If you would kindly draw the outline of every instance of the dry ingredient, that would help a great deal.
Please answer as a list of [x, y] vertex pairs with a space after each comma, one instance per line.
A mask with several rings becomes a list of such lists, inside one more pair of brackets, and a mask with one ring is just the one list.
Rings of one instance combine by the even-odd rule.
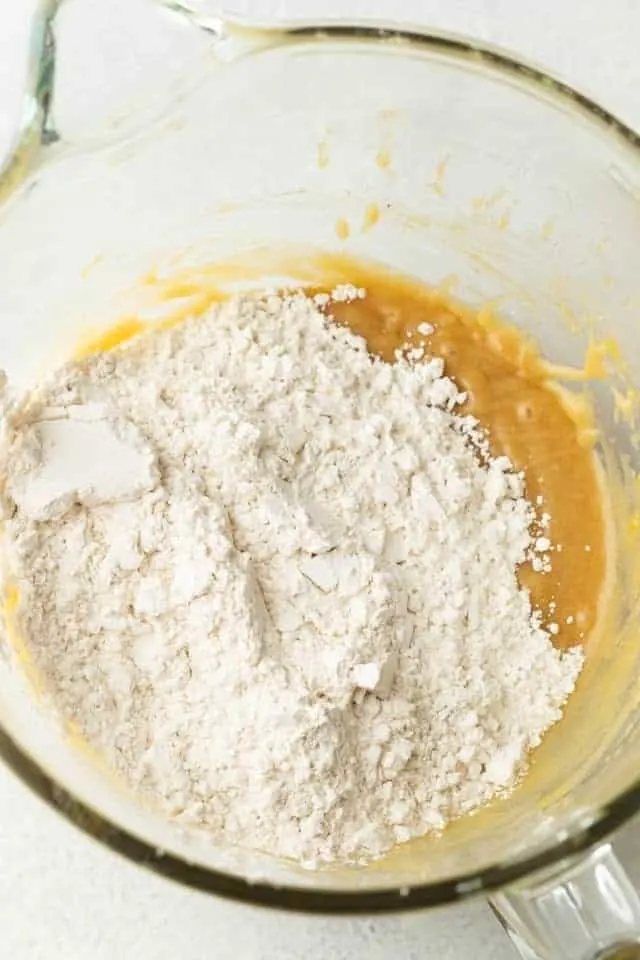
[[[479, 423], [458, 411], [463, 398], [442, 365], [411, 346], [392, 365], [370, 357], [364, 341], [327, 320], [328, 297], [268, 294], [233, 298], [176, 327], [141, 336], [113, 350], [70, 363], [29, 396], [14, 403], [5, 395], [5, 437], [2, 468], [7, 573], [19, 588], [18, 626], [58, 708], [136, 791], [180, 822], [202, 826], [215, 838], [306, 862], [363, 861], [436, 828], [512, 786], [529, 750], [558, 718], [582, 665], [581, 651], [559, 652], [516, 577], [519, 563], [552, 547], [507, 458], [493, 458]], [[363, 297], [366, 291], [344, 285], [335, 298]]]

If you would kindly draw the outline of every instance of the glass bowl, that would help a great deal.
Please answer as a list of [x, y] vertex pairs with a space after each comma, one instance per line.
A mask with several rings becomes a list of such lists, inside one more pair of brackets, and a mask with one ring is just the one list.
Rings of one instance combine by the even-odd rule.
[[[77, 108], [81, 73], [65, 56], [63, 17], [52, 30], [58, 3], [43, 3], [36, 18], [21, 130], [0, 177], [0, 323], [2, 362], [12, 384], [24, 387], [73, 348], [79, 337], [106, 327], [123, 308], [140, 309], [151, 281], [181, 270], [271, 251], [270, 275], [278, 272], [275, 251], [318, 248], [376, 260], [435, 284], [455, 277], [455, 296], [471, 305], [496, 304], [502, 316], [533, 334], [554, 363], [581, 365], [587, 353], [606, 378], [584, 384], [596, 407], [613, 501], [617, 537], [616, 596], [607, 637], [587, 650], [586, 668], [564, 718], [537, 751], [529, 774], [511, 796], [366, 868], [307, 871], [247, 851], [220, 849], [200, 834], [178, 829], [139, 805], [64, 735], [34, 699], [5, 629], [0, 664], [0, 754], [25, 782], [81, 828], [126, 857], [189, 886], [247, 902], [312, 912], [363, 913], [431, 907], [487, 892], [525, 957], [588, 957], [616, 942], [640, 940], [640, 902], [604, 839], [638, 810], [640, 552], [638, 510], [640, 333], [637, 249], [640, 238], [640, 142], [636, 134], [585, 97], [533, 66], [468, 40], [391, 26], [325, 24], [257, 31], [201, 16], [199, 24], [152, 5], [145, 15], [175, 56], [147, 62], [127, 88], [113, 77], [115, 110]], [[60, 42], [57, 91], [52, 96], [56, 38]]]

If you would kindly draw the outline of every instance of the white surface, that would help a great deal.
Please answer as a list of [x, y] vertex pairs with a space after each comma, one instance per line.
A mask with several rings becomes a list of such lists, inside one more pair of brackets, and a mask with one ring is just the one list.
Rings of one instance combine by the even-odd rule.
[[[279, 915], [226, 903], [185, 890], [143, 872], [86, 839], [33, 797], [0, 766], [0, 957], [15, 960], [111, 960], [115, 957], [140, 960], [260, 960], [304, 958], [308, 960], [345, 960], [355, 958], [406, 960], [507, 960], [515, 955], [486, 906], [480, 903], [433, 913], [383, 919], [329, 920]], [[640, 5], [634, 0], [563, 0], [538, 0], [534, 9], [522, 0], [324, 0], [232, 0], [226, 8], [246, 14], [258, 9], [282, 16], [307, 17], [320, 10], [329, 15], [395, 17], [479, 36], [510, 48], [541, 63], [589, 93], [629, 123], [640, 129], [640, 61], [637, 56], [637, 37], [640, 32]], [[34, 0], [13, 3], [3, 0], [0, 34], [0, 154], [6, 142], [16, 113], [28, 14]], [[640, 829], [631, 827], [618, 840], [618, 849], [636, 881], [640, 883]]]

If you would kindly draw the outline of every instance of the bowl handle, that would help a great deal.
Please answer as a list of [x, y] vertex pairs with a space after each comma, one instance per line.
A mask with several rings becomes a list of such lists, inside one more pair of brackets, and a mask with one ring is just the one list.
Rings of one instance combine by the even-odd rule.
[[490, 904], [521, 956], [527, 960], [636, 960], [640, 957], [640, 898], [624, 869], [613, 853], [610, 844], [604, 844], [592, 850], [584, 859], [572, 861], [552, 871], [512, 887], [491, 897]]

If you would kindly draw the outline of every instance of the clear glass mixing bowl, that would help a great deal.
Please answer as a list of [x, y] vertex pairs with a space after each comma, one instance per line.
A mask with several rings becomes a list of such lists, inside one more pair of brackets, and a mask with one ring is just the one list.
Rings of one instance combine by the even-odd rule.
[[[122, 290], [134, 290], [145, 272], [220, 261], [257, 247], [320, 247], [378, 260], [434, 283], [455, 275], [457, 296], [473, 305], [496, 300], [503, 315], [537, 336], [546, 355], [558, 363], [580, 364], [590, 342], [593, 356], [611, 360], [607, 381], [588, 387], [597, 409], [614, 501], [619, 557], [615, 573], [618, 599], [607, 640], [594, 646], [566, 717], [547, 737], [521, 787], [482, 813], [456, 823], [441, 836], [411, 844], [369, 868], [309, 872], [244, 851], [220, 849], [199, 834], [178, 829], [138, 805], [74, 746], [35, 702], [6, 635], [0, 660], [0, 753], [21, 778], [80, 827], [120, 853], [182, 883], [238, 900], [306, 911], [373, 912], [440, 905], [486, 891], [524, 957], [612, 957], [615, 943], [640, 941], [640, 902], [604, 839], [638, 809], [640, 549], [633, 469], [638, 467], [640, 353], [638, 246], [640, 242], [640, 143], [636, 135], [590, 101], [537, 69], [468, 41], [406, 29], [335, 25], [257, 31], [231, 26], [203, 13], [191, 18], [131, 0], [128, 15], [139, 17], [126, 78], [103, 61], [102, 86], [111, 89], [111, 115], [87, 94], [83, 64], [98, 56], [99, 22], [84, 46], [65, 50], [65, 32], [74, 4], [43, 3], [35, 24], [21, 130], [0, 177], [0, 356], [11, 382], [24, 387], [71, 348], [81, 334], [112, 321]], [[166, 55], [149, 60], [147, 40], [150, 32]], [[56, 92], [52, 92], [57, 39], [59, 45]]]

